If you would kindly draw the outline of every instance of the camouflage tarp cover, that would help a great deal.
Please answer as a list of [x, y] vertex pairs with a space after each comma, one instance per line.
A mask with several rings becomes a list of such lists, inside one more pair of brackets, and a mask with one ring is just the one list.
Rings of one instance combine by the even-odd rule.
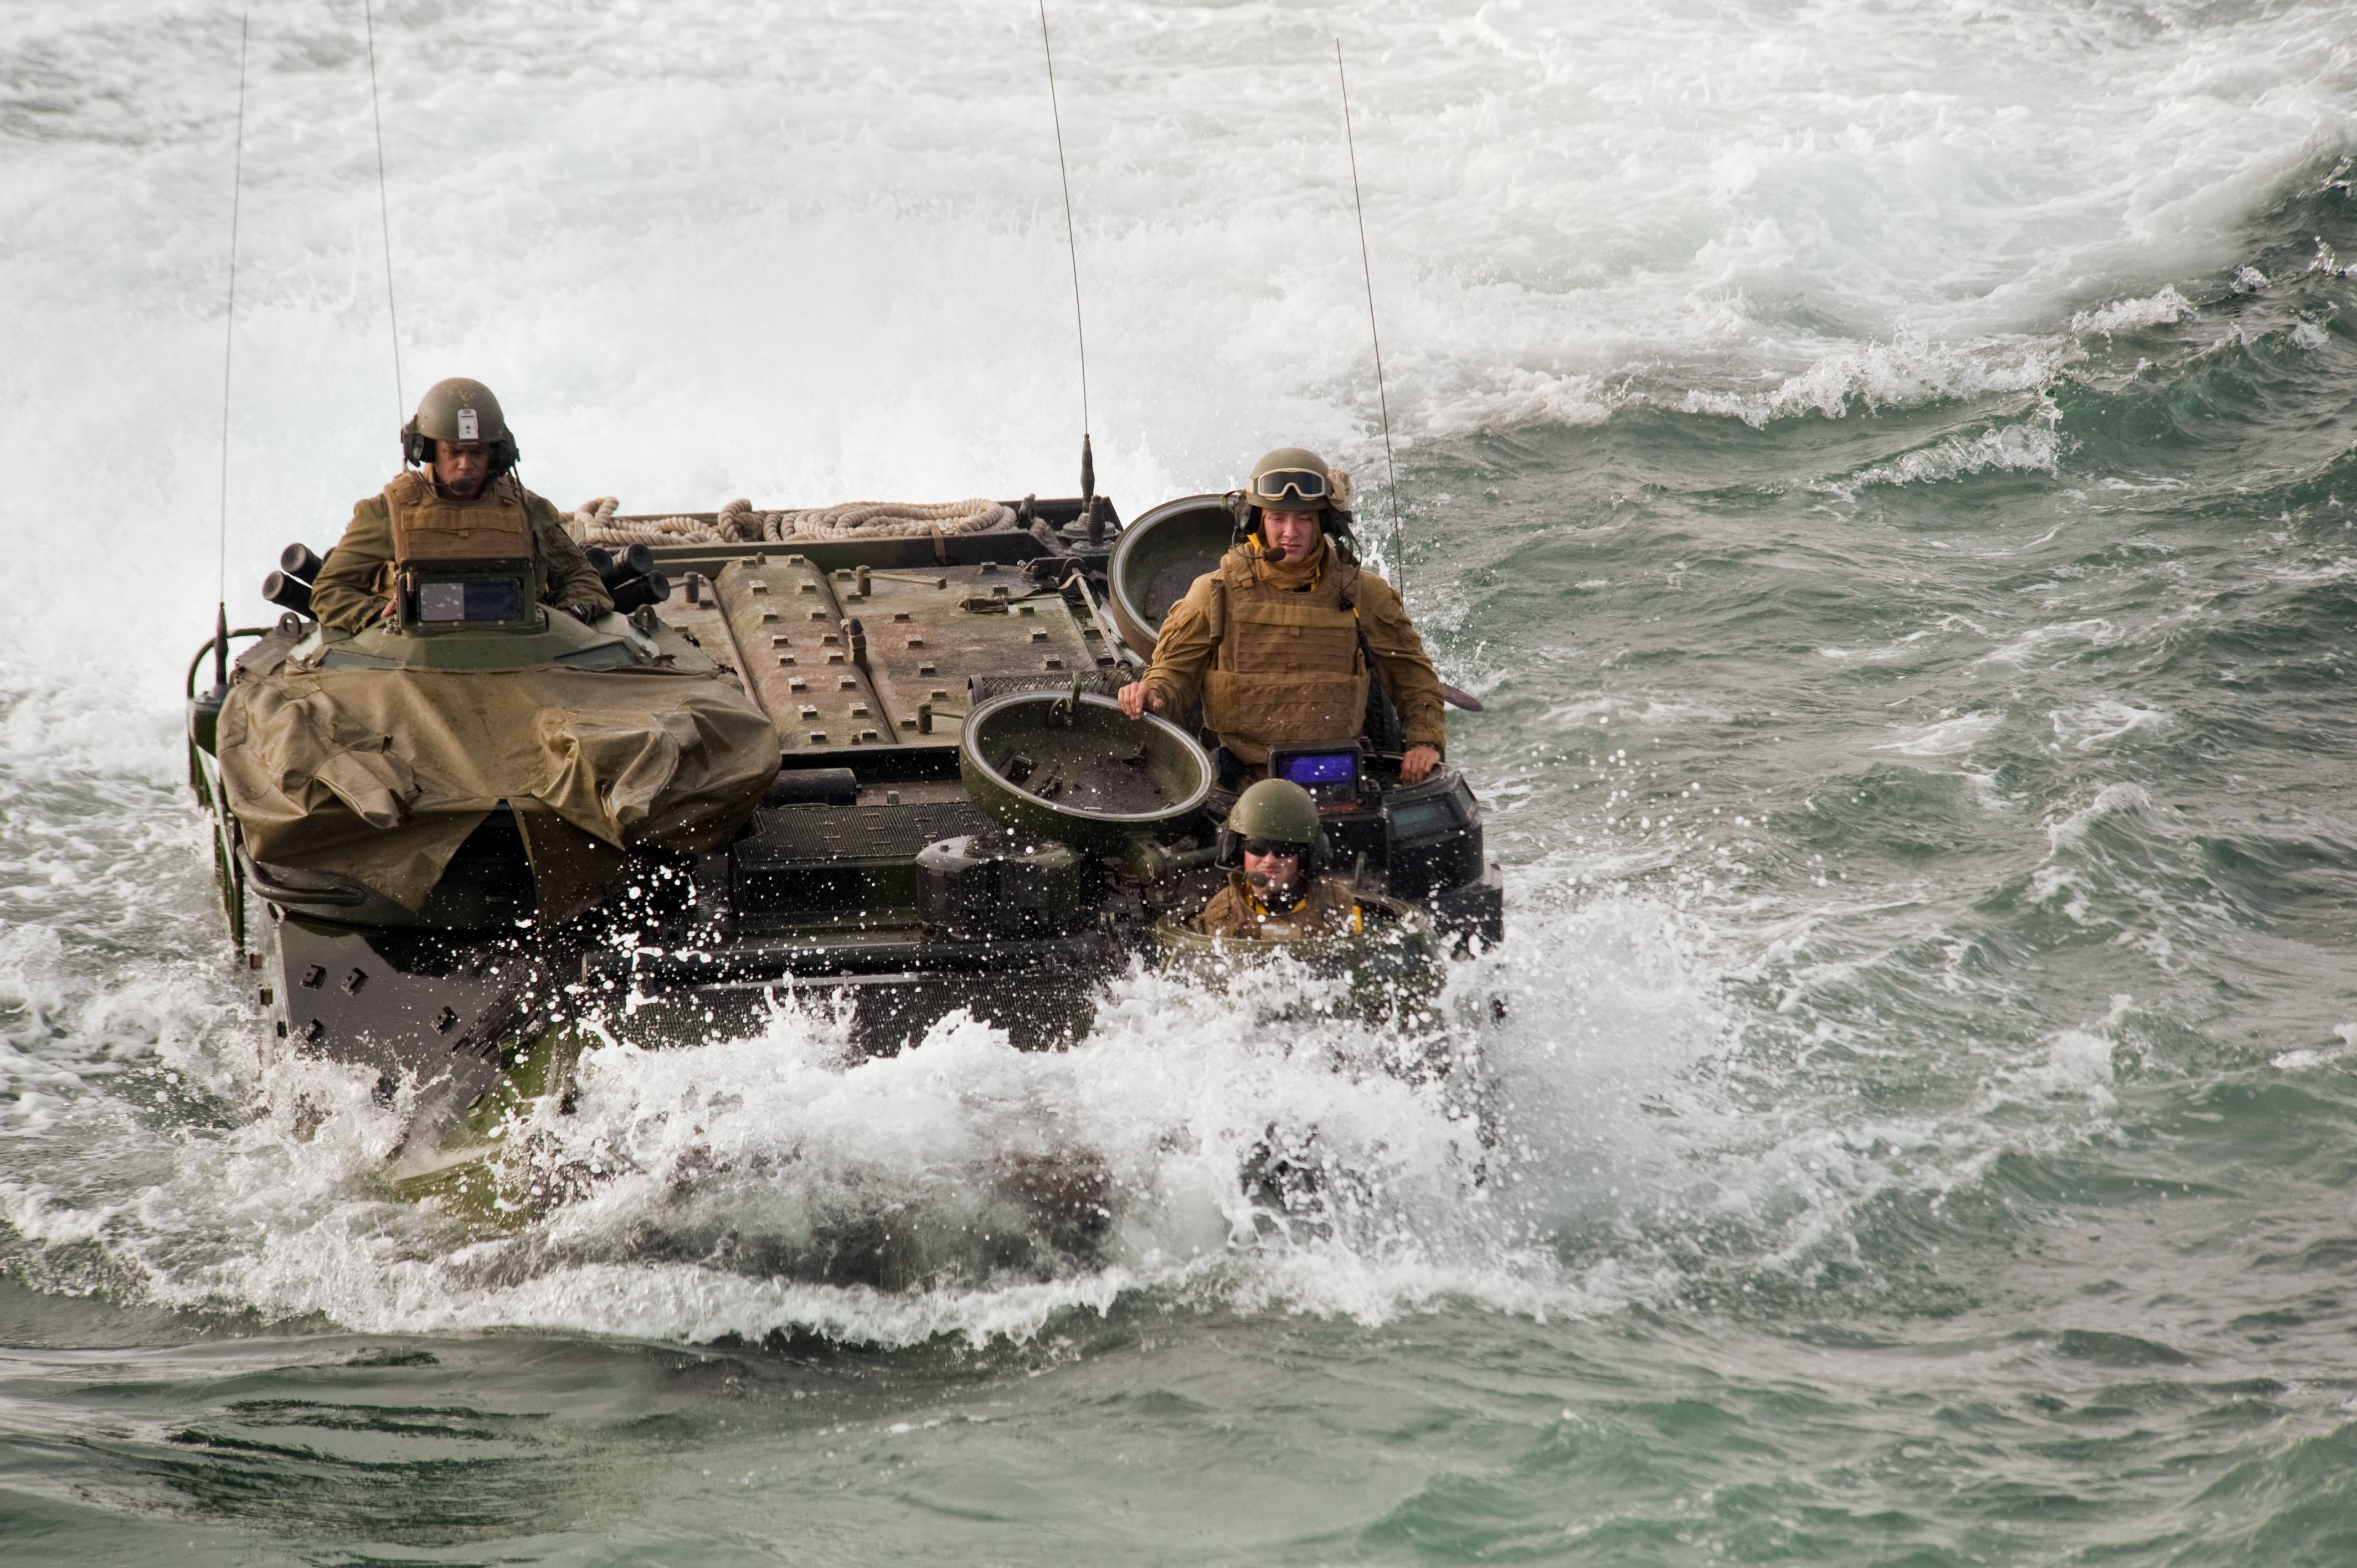
[[350, 670], [321, 672], [290, 666], [235, 680], [220, 716], [219, 755], [224, 784], [250, 854], [267, 865], [349, 875], [413, 911], [421, 906], [461, 843], [501, 800], [513, 807], [530, 849], [544, 917], [554, 918], [596, 900], [600, 872], [619, 865], [612, 851], [641, 846], [697, 853], [725, 843], [753, 811], [780, 764], [771, 724], [731, 680], [662, 670], [583, 671], [549, 667], [501, 671]]

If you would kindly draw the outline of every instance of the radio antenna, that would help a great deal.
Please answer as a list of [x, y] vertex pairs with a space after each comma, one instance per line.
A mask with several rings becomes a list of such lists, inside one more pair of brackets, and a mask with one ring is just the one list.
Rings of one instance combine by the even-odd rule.
[[1068, 253], [1071, 273], [1083, 417], [1082, 482], [1082, 521], [1093, 519], [1093, 473], [1084, 332], [1077, 258], [1076, 232], [1053, 70], [1052, 57], [1045, 0], [1039, 0], [1039, 10], [1057, 147], [1064, 208], [1067, 222]]
[[1390, 419], [1372, 283], [1372, 271], [1364, 227], [1363, 200], [1361, 191], [1340, 40], [1336, 38], [1338, 81], [1340, 88], [1356, 214], [1377, 380], [1394, 522], [1394, 573], [1401, 594], [1405, 592], [1405, 565], [1404, 531]]
[[231, 395], [238, 250], [242, 189], [242, 134], [245, 109], [251, 14], [242, 13], [238, 103], [233, 165], [231, 217], [224, 332], [223, 380], [217, 547], [217, 625], [213, 649], [216, 686], [225, 691], [227, 685], [226, 553]]
[[371, 92], [371, 112], [379, 178], [381, 227], [396, 395], [396, 425], [405, 423], [407, 411], [400, 362], [397, 310], [395, 306], [382, 120], [375, 52], [373, 43], [372, 0], [362, 0]]

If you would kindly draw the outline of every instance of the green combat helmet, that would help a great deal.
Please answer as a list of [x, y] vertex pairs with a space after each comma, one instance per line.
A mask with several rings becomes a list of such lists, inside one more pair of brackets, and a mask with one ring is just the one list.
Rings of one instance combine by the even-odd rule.
[[1326, 843], [1316, 802], [1305, 788], [1286, 779], [1265, 779], [1245, 789], [1230, 812], [1222, 832], [1222, 859], [1239, 864], [1243, 842], [1255, 839], [1302, 846], [1305, 871], [1322, 871], [1326, 859]]
[[450, 378], [436, 383], [425, 392], [415, 414], [401, 430], [404, 462], [419, 466], [429, 460], [434, 442], [483, 442], [492, 445], [491, 478], [505, 474], [515, 463], [520, 454], [496, 396], [482, 382], [468, 378]]
[[1248, 505], [1265, 510], [1324, 510], [1335, 505], [1333, 476], [1323, 459], [1308, 449], [1287, 447], [1267, 453], [1254, 464], [1243, 494]]

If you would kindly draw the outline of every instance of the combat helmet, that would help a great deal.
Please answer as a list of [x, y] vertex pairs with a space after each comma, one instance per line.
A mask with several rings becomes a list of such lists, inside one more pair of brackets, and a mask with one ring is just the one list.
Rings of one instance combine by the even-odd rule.
[[485, 442], [492, 446], [490, 477], [494, 479], [511, 469], [520, 454], [496, 396], [480, 381], [462, 377], [439, 381], [425, 392], [414, 416], [401, 428], [402, 450], [405, 465], [423, 465], [432, 456], [434, 442]]
[[1230, 494], [1239, 539], [1259, 533], [1261, 513], [1265, 510], [1309, 510], [1318, 513], [1321, 531], [1346, 548], [1351, 538], [1352, 486], [1348, 473], [1329, 467], [1318, 455], [1306, 448], [1284, 447], [1268, 452], [1254, 464], [1243, 488]]
[[1303, 852], [1303, 870], [1310, 874], [1324, 870], [1329, 860], [1329, 848], [1315, 800], [1304, 787], [1286, 779], [1265, 779], [1245, 789], [1230, 812], [1221, 834], [1221, 863], [1241, 865], [1243, 842], [1254, 839], [1300, 845]]

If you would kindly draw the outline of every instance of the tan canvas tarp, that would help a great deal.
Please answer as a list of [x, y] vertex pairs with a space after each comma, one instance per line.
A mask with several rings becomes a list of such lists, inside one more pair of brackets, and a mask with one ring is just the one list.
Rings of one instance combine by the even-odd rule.
[[594, 867], [619, 868], [613, 851], [640, 846], [696, 853], [725, 843], [753, 810], [779, 766], [779, 745], [770, 722], [733, 683], [697, 673], [535, 669], [509, 671], [284, 670], [234, 682], [220, 718], [219, 755], [228, 795], [253, 858], [271, 865], [351, 875], [411, 910], [420, 907], [462, 841], [503, 800], [513, 806], [530, 845], [544, 915], [554, 918], [596, 899]]

